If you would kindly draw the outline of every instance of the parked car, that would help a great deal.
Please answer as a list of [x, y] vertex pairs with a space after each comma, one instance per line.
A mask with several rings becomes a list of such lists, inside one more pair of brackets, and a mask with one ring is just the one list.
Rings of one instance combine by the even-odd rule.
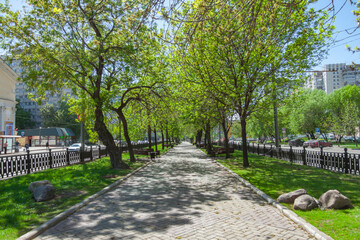
[[294, 146], [298, 147], [303, 146], [304, 140], [300, 139], [294, 139], [289, 141], [289, 146]]
[[328, 142], [324, 140], [317, 140], [313, 141], [308, 145], [313, 148], [316, 147], [322, 146], [323, 147], [331, 147], [333, 146], [331, 142]]
[[310, 143], [314, 140], [307, 140], [309, 141], [305, 141], [303, 144], [304, 147], [306, 147], [310, 146]]
[[355, 141], [353, 136], [344, 136], [343, 139], [347, 142], [354, 142]]
[[331, 133], [327, 133], [329, 134], [326, 134], [327, 138], [330, 140], [335, 140], [335, 135]]
[[[75, 143], [71, 145], [68, 149], [70, 151], [80, 152], [81, 144], [82, 143]], [[86, 152], [89, 148], [87, 145], [84, 145], [84, 149]]]

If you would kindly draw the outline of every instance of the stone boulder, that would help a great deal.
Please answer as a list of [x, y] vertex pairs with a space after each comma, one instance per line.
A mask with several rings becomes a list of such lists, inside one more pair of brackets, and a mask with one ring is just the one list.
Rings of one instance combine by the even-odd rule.
[[31, 190], [32, 194], [36, 188], [40, 186], [51, 184], [51, 182], [47, 180], [42, 180], [44, 181], [38, 181], [30, 183], [29, 188], [28, 188], [30, 192]]
[[29, 189], [33, 194], [34, 198], [36, 202], [45, 201], [47, 201], [53, 199], [55, 196], [56, 189], [55, 188], [48, 180], [43, 180], [45, 181], [40, 181], [34, 182], [29, 185]]
[[306, 190], [304, 189], [298, 189], [298, 190], [291, 192], [280, 195], [277, 199], [278, 202], [281, 203], [286, 203], [293, 204], [296, 198], [297, 198], [302, 195], [307, 194]]
[[323, 194], [322, 194], [319, 200], [321, 203], [323, 208], [332, 209], [341, 209], [352, 208], [351, 202], [350, 199], [343, 195], [337, 190], [330, 190]]
[[318, 208], [320, 203], [314, 198], [311, 196], [307, 194], [305, 194], [300, 196], [295, 199], [293, 208], [296, 210], [300, 210], [305, 211], [311, 210], [315, 208]]
[[53, 199], [55, 196], [55, 192], [56, 190], [54, 186], [50, 184], [48, 185], [43, 185], [36, 188], [33, 193], [35, 201], [38, 202], [43, 201], [47, 201]]

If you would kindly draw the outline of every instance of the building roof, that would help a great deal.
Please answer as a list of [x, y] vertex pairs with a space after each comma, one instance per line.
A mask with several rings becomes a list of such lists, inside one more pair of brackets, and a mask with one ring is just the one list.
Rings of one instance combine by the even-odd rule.
[[3, 61], [4, 60], [0, 58], [0, 69], [5, 72], [14, 83], [16, 83], [18, 78], [19, 78], [19, 76], [8, 64]]
[[74, 133], [71, 129], [67, 128], [57, 128], [53, 127], [55, 128], [44, 128], [32, 129], [18, 130], [18, 135], [21, 135], [21, 132], [24, 132], [24, 136], [66, 136], [70, 136], [72, 137], [76, 135]]

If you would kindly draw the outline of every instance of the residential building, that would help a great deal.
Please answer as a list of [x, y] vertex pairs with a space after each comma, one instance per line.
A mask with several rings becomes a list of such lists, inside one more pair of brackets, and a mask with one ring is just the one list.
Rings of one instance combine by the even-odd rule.
[[[40, 109], [47, 104], [51, 104], [58, 107], [61, 100], [62, 94], [70, 94], [70, 90], [68, 89], [62, 91], [58, 93], [47, 93], [46, 98], [40, 106], [37, 102], [28, 97], [28, 94], [32, 94], [36, 96], [36, 90], [34, 89], [29, 90], [24, 82], [16, 82], [16, 98], [19, 102], [20, 106], [26, 111], [28, 111], [31, 115], [31, 120], [35, 122], [35, 127], [39, 127], [42, 126], [42, 120], [40, 112]], [[9, 64], [11, 67], [20, 77], [23, 71], [20, 61], [14, 60]]]
[[326, 64], [321, 71], [314, 71], [310, 76], [309, 80], [305, 84], [305, 88], [315, 89], [319, 89], [323, 90], [327, 93], [330, 93], [337, 89], [341, 88], [347, 85], [355, 85], [360, 86], [360, 64], [348, 65], [344, 63], [338, 63], [336, 64]]
[[323, 73], [324, 72], [318, 71], [317, 72], [313, 72], [310, 77], [309, 81], [306, 82], [305, 85], [306, 88], [314, 89], [325, 90], [324, 84]]
[[10, 152], [14, 143], [14, 139], [15, 139], [14, 135], [16, 105], [15, 90], [18, 76], [4, 61], [0, 59], [0, 147], [3, 151], [4, 144], [7, 143], [7, 148]]

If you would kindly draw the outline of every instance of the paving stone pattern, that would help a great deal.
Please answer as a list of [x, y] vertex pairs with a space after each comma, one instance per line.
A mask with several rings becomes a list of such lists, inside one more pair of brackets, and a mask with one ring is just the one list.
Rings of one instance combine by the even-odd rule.
[[182, 143], [163, 156], [153, 164], [134, 175], [111, 191], [99, 198], [36, 238], [40, 240], [71, 239], [165, 239], [252, 239], [313, 239], [310, 235], [299, 226], [283, 215], [274, 207], [268, 204], [260, 197], [243, 185], [230, 174], [216, 164], [202, 152], [188, 143]]

